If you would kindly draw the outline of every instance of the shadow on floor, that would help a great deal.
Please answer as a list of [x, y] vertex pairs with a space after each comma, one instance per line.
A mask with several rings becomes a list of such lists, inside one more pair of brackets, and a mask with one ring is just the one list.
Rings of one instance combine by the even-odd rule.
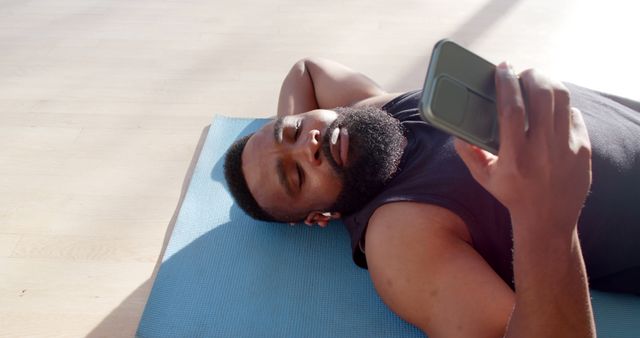
[[[472, 46], [474, 42], [484, 34], [512, 9], [521, 0], [490, 0], [464, 23], [447, 36], [438, 37], [433, 43], [442, 38], [448, 38], [466, 47]], [[432, 45], [426, 45], [426, 54], [411, 62], [407, 62], [409, 65], [400, 75], [387, 89], [391, 92], [401, 92], [420, 88], [423, 84], [426, 74], [431, 54]]]

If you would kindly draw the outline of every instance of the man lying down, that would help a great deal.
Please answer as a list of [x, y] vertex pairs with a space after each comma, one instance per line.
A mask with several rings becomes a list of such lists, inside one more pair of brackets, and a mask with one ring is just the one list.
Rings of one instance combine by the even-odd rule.
[[[312, 58], [297, 62], [284, 80], [280, 93], [277, 118], [253, 134], [236, 141], [226, 155], [225, 173], [230, 189], [239, 206], [255, 219], [324, 226], [332, 219], [342, 218], [350, 234], [355, 264], [368, 269], [376, 290], [390, 309], [432, 337], [595, 337], [588, 287], [607, 291], [640, 293], [640, 159], [640, 103], [552, 80], [530, 69], [517, 75], [505, 62], [497, 68], [495, 77], [502, 146], [497, 157], [434, 129], [421, 120], [417, 107], [421, 92], [388, 93], [365, 76], [332, 61]], [[529, 129], [525, 132], [525, 114], [529, 116]]]

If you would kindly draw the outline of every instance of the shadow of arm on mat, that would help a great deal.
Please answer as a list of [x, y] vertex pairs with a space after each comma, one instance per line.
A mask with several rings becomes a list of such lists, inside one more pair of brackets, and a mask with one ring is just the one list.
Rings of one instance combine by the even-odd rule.
[[106, 337], [133, 337], [135, 333], [145, 305], [149, 296], [154, 281], [157, 275], [159, 269], [170, 238], [187, 191], [198, 159], [203, 147], [211, 125], [207, 125], [202, 131], [198, 143], [194, 152], [189, 166], [187, 172], [184, 177], [180, 197], [172, 217], [165, 233], [163, 244], [151, 277], [137, 288], [119, 305], [92, 330], [87, 336], [91, 338]]

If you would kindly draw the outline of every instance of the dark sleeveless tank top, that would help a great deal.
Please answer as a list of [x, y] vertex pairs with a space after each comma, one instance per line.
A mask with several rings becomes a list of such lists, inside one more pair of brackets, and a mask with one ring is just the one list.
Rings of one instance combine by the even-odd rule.
[[[359, 211], [345, 218], [344, 222], [350, 234], [354, 263], [363, 268], [367, 268], [366, 257], [362, 249], [362, 241], [369, 220], [374, 211], [383, 204], [404, 201], [428, 203], [445, 208], [459, 216], [466, 224], [472, 239], [472, 245], [502, 279], [513, 287], [511, 222], [508, 210], [474, 180], [466, 167], [455, 151], [452, 137], [432, 127], [422, 120], [417, 108], [421, 92], [414, 91], [403, 94], [381, 108], [402, 122], [407, 139], [407, 144], [402, 157], [398, 173], [385, 187], [383, 191]], [[593, 150], [593, 183], [579, 222], [579, 234], [590, 279], [594, 280], [630, 269], [640, 269], [640, 245], [636, 245], [640, 237], [640, 111], [640, 103], [603, 94], [566, 83], [571, 93], [572, 105], [582, 111], [588, 128]], [[636, 280], [636, 289], [640, 293], [640, 280]]]

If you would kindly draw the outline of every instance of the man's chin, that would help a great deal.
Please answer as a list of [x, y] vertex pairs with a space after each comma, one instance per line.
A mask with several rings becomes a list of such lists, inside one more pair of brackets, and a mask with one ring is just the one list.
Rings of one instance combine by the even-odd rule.
[[346, 128], [349, 133], [349, 160], [348, 165], [340, 167], [331, 154], [331, 150], [328, 142], [331, 135], [324, 135], [327, 143], [323, 144], [323, 150], [325, 154], [331, 156], [329, 160], [332, 166], [343, 179], [343, 188], [333, 208], [347, 216], [361, 208], [379, 193], [384, 186], [393, 176], [397, 170], [403, 152], [404, 138], [400, 122], [383, 111], [375, 108], [367, 108], [343, 112], [332, 124], [329, 130], [341, 127]]

